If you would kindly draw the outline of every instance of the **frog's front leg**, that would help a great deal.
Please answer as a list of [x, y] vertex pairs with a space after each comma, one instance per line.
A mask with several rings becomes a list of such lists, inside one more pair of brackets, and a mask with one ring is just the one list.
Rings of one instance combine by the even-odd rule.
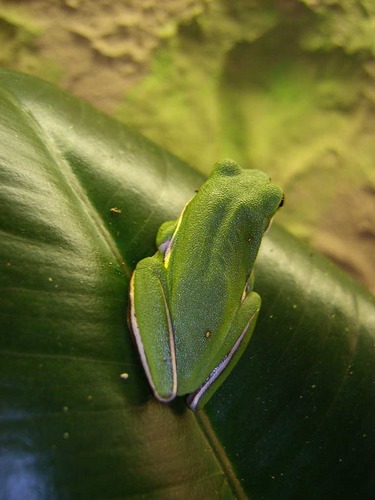
[[166, 286], [166, 270], [160, 258], [160, 253], [156, 256], [147, 258], [139, 262], [132, 276], [130, 287], [130, 320], [133, 333], [147, 378], [156, 398], [161, 401], [168, 402], [175, 398], [177, 390], [177, 376], [174, 337], [168, 304], [168, 294]]
[[160, 227], [157, 234], [156, 239], [156, 244], [158, 248], [160, 253], [164, 254], [167, 248], [170, 244], [175, 231], [177, 226], [178, 220], [172, 220], [163, 223]]
[[202, 408], [208, 401], [219, 387], [225, 380], [239, 360], [251, 337], [254, 329], [261, 304], [261, 298], [256, 292], [250, 292], [243, 300], [231, 326], [227, 337], [222, 355], [222, 360], [214, 369], [202, 385], [194, 392], [188, 396], [187, 403], [192, 410], [196, 410]]

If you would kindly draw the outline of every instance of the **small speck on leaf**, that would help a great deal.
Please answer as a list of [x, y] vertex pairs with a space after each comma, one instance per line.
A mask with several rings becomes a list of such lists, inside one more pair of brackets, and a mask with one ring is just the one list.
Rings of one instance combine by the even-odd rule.
[[122, 210], [116, 207], [112, 207], [110, 210], [111, 215], [116, 216], [122, 213]]

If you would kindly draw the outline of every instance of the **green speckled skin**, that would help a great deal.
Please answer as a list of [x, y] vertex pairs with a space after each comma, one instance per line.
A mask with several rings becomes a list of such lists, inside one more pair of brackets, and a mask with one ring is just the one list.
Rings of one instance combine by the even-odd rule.
[[[169, 401], [177, 395], [190, 394], [190, 406], [194, 409], [202, 407], [235, 365], [250, 339], [260, 307], [260, 297], [251, 290], [251, 274], [263, 235], [277, 209], [281, 206], [283, 198], [282, 189], [272, 183], [265, 173], [255, 170], [244, 170], [231, 160], [223, 160], [216, 164], [210, 176], [193, 199], [187, 204], [178, 221], [164, 223], [160, 228], [157, 239], [159, 250], [156, 255], [139, 262], [133, 276], [131, 290], [131, 315], [133, 331], [145, 370], [156, 397], [162, 401]], [[198, 396], [194, 400], [194, 395], [198, 390]]]

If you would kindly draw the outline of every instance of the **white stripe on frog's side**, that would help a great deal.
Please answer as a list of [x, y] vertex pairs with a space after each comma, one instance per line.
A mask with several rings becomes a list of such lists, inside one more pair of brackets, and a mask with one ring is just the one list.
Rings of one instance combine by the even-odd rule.
[[248, 330], [251, 323], [258, 312], [258, 310], [249, 320], [241, 334], [236, 341], [230, 351], [214, 369], [202, 385], [194, 392], [189, 395], [187, 399], [187, 403], [190, 408], [194, 411], [196, 411], [201, 399], [209, 388], [217, 379], [225, 369], [237, 351]]
[[168, 243], [165, 247], [164, 258], [164, 264], [166, 268], [168, 268], [170, 259], [170, 255], [176, 235], [178, 231], [181, 224], [182, 218], [187, 207], [191, 200], [184, 206], [184, 207], [179, 218], [174, 232], [171, 238]]

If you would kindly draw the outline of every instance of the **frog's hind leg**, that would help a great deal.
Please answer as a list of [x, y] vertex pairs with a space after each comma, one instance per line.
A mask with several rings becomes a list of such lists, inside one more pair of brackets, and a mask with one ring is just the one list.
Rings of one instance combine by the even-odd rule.
[[261, 304], [260, 296], [256, 292], [251, 292], [245, 297], [240, 306], [221, 351], [222, 358], [219, 364], [214, 369], [202, 385], [198, 389], [188, 396], [187, 401], [190, 408], [194, 410], [202, 408], [208, 401], [228, 376], [240, 358], [246, 347], [252, 335], [260, 308]]
[[151, 257], [139, 262], [133, 274], [130, 285], [130, 323], [145, 373], [156, 398], [161, 401], [168, 402], [175, 398], [177, 391], [177, 376], [175, 346], [171, 319], [168, 307], [168, 301], [166, 283], [166, 270], [159, 258]]

